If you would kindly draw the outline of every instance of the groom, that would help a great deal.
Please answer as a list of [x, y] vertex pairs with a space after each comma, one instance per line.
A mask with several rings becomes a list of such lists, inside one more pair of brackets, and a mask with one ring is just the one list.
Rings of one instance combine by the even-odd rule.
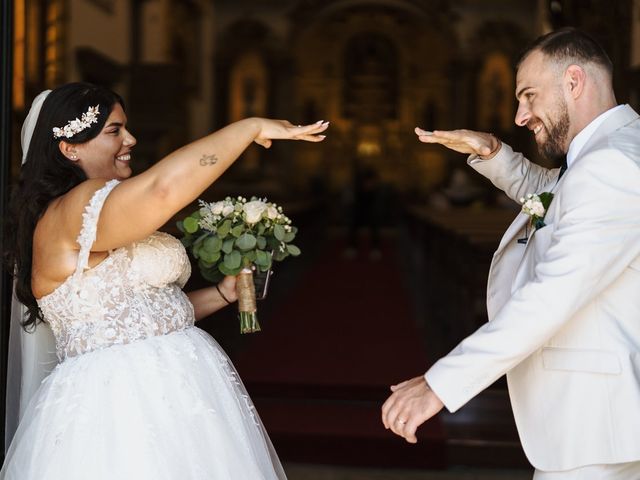
[[640, 119], [629, 105], [617, 105], [612, 86], [612, 64], [603, 49], [587, 35], [575, 29], [563, 29], [538, 38], [523, 56], [518, 66], [515, 95], [519, 103], [515, 123], [530, 130], [542, 155], [548, 158], [566, 157], [566, 168], [548, 170], [532, 163], [489, 134], [463, 130], [433, 133], [415, 129], [421, 142], [438, 143], [459, 152], [472, 154], [467, 162], [515, 201], [532, 193], [552, 192], [553, 196], [541, 226], [527, 228], [531, 217], [521, 212], [504, 235], [493, 258], [488, 280], [487, 299], [489, 321], [421, 376], [391, 387], [393, 392], [382, 408], [383, 425], [414, 444], [416, 428], [445, 407], [454, 412], [506, 372], [513, 411], [525, 453], [536, 470], [534, 480], [571, 479], [640, 479]]

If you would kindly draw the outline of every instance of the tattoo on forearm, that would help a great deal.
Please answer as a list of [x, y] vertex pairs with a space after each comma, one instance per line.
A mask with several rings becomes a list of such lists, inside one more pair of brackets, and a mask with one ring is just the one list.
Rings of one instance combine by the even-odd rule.
[[218, 158], [216, 154], [212, 154], [210, 155], [203, 155], [201, 159], [200, 160], [200, 165], [203, 166], [209, 166], [214, 165], [218, 162]]

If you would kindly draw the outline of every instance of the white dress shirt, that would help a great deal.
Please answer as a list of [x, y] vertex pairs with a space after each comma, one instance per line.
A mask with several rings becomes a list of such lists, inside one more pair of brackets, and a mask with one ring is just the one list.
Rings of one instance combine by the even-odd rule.
[[570, 167], [572, 163], [578, 155], [581, 150], [601, 124], [612, 114], [616, 111], [624, 107], [624, 105], [618, 105], [610, 109], [601, 114], [593, 120], [582, 130], [576, 135], [570, 144], [566, 157], [567, 167]]

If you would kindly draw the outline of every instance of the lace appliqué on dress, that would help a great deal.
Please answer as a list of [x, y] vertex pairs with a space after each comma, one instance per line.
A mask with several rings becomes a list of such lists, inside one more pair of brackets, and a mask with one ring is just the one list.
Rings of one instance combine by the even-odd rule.
[[96, 238], [98, 221], [101, 210], [108, 195], [120, 182], [117, 180], [111, 180], [95, 192], [85, 209], [82, 215], [83, 218], [82, 227], [76, 241], [80, 247], [76, 270], [74, 274], [74, 280], [76, 280], [88, 266], [88, 261], [92, 246]]
[[80, 246], [77, 269], [74, 274], [50, 294], [37, 300], [45, 318], [50, 325], [56, 339], [56, 349], [59, 360], [118, 344], [123, 344], [184, 329], [194, 324], [193, 306], [181, 289], [190, 275], [191, 269], [187, 254], [180, 241], [165, 233], [156, 232], [146, 239], [112, 251], [106, 259], [92, 269], [87, 269], [90, 250], [95, 240], [100, 211], [109, 193], [120, 182], [113, 180], [97, 191], [92, 198], [83, 215], [83, 226], [77, 240]]

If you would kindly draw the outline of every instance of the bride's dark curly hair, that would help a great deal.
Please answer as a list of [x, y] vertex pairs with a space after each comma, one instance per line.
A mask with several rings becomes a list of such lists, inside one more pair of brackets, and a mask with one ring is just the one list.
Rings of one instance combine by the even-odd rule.
[[[28, 312], [22, 322], [23, 328], [30, 332], [43, 318], [31, 288], [33, 241], [35, 227], [51, 202], [87, 179], [86, 173], [76, 164], [63, 155], [59, 147], [61, 140], [73, 144], [82, 144], [99, 135], [116, 102], [125, 107], [121, 97], [106, 88], [86, 83], [70, 83], [54, 89], [44, 101], [31, 138], [25, 162], [21, 168], [18, 182], [13, 189], [6, 218], [4, 255], [5, 265], [16, 278], [15, 291], [17, 298], [27, 307]], [[70, 138], [53, 138], [53, 127], [64, 127], [70, 121], [80, 117], [90, 108], [97, 105], [99, 109], [98, 121]]]

